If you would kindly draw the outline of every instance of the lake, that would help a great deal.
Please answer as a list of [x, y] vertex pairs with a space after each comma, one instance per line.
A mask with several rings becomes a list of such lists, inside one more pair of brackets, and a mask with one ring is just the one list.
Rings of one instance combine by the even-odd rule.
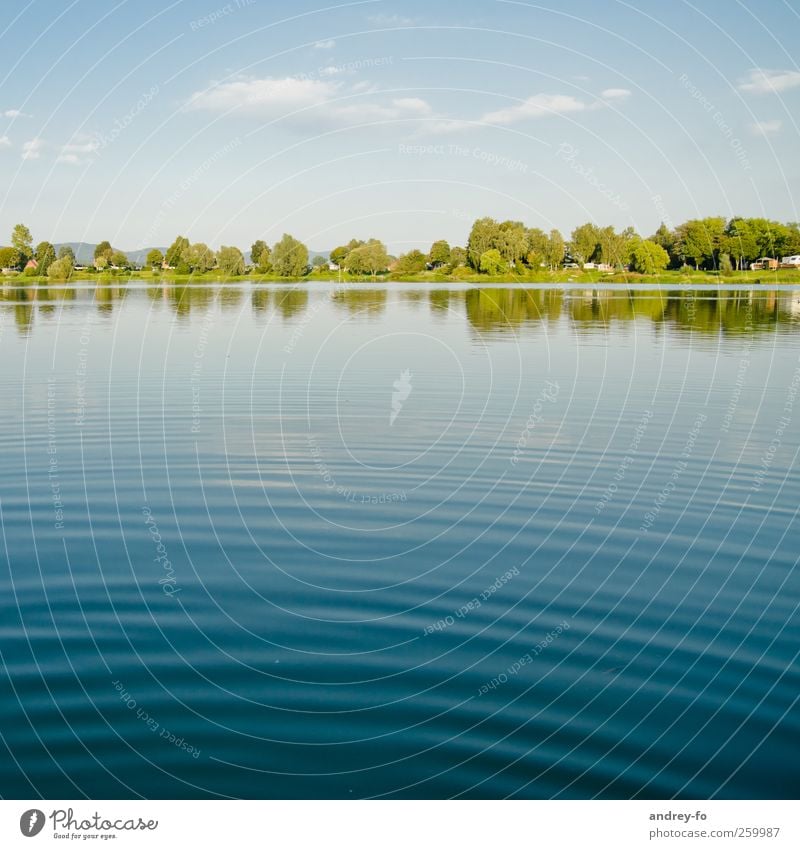
[[661, 289], [333, 284], [96, 287], [88, 283], [39, 290], [3, 287], [0, 311], [1, 562], [0, 795], [7, 798], [452, 798], [795, 798], [800, 774], [796, 750], [800, 729], [798, 510], [800, 506], [800, 289]]

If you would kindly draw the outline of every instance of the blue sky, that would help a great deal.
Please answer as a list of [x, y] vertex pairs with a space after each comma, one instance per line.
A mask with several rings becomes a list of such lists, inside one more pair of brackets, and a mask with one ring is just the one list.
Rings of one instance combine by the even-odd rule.
[[687, 2], [565, 0], [551, 5], [489, 0], [326, 3], [204, 0], [101, 2], [94, 0], [34, 0], [5, 4], [0, 83], [0, 243], [17, 220], [29, 224], [36, 240], [108, 240], [124, 249], [167, 244], [180, 232], [195, 241], [246, 247], [257, 237], [273, 242], [287, 230], [317, 249], [328, 249], [353, 237], [382, 237], [394, 252], [426, 246], [436, 237], [463, 245], [472, 219], [488, 214], [566, 233], [587, 219], [651, 233], [662, 219], [675, 223], [696, 215], [741, 213], [797, 221], [798, 139], [800, 9], [794, 0]]

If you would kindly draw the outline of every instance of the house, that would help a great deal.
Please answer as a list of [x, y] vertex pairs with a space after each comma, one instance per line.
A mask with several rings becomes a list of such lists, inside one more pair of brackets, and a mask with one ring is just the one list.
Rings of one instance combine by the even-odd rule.
[[790, 256], [785, 256], [782, 258], [781, 267], [786, 268], [800, 268], [800, 255], [792, 255]]
[[35, 270], [38, 269], [38, 263], [36, 259], [32, 258], [27, 262], [25, 266], [25, 270], [31, 269]]
[[750, 270], [756, 271], [761, 270], [775, 270], [779, 267], [779, 263], [777, 259], [766, 257], [764, 257], [750, 264]]

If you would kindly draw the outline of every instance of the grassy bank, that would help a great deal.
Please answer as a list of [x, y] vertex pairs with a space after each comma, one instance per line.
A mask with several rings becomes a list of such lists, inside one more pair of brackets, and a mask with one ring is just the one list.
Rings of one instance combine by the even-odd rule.
[[[608, 273], [575, 269], [563, 269], [553, 272], [544, 271], [524, 274], [487, 275], [462, 267], [451, 273], [428, 271], [412, 275], [379, 274], [375, 277], [361, 277], [329, 271], [315, 272], [300, 278], [277, 277], [269, 274], [250, 274], [228, 277], [214, 271], [201, 274], [179, 275], [169, 272], [136, 271], [113, 273], [74, 272], [71, 281], [94, 282], [100, 285], [123, 285], [129, 281], [139, 281], [156, 285], [168, 284], [173, 285], [224, 283], [276, 283], [290, 285], [299, 282], [351, 282], [355, 283], [414, 282], [425, 284], [470, 283], [478, 284], [497, 283], [522, 284], [623, 284], [627, 285], [646, 284], [677, 285], [687, 284], [726, 285], [800, 284], [800, 269], [782, 269], [774, 271], [748, 271], [725, 274], [703, 271], [665, 271], [655, 275], [644, 275], [631, 272]], [[19, 274], [2, 277], [3, 284], [18, 287], [34, 285], [64, 285], [70, 281], [55, 281], [46, 277]]]

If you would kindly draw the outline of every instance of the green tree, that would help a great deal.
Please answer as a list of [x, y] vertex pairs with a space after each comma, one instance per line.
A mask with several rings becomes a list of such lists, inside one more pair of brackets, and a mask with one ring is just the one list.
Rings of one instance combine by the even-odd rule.
[[676, 248], [676, 236], [674, 231], [670, 230], [664, 222], [661, 222], [654, 235], [650, 237], [650, 240], [664, 248], [670, 257], [670, 264], [676, 266], [679, 264]]
[[63, 281], [68, 279], [72, 273], [73, 269], [73, 264], [68, 254], [50, 264], [48, 271], [48, 277], [52, 280]]
[[252, 264], [257, 267], [260, 265], [260, 258], [265, 250], [269, 252], [269, 249], [265, 241], [261, 240], [256, 240], [251, 246], [250, 255]]
[[76, 263], [76, 259], [74, 251], [70, 245], [63, 245], [59, 248], [58, 255], [58, 259], [69, 258], [73, 268]]
[[455, 268], [465, 266], [467, 262], [467, 252], [465, 248], [458, 246], [451, 247], [450, 256], [450, 264], [451, 268]]
[[593, 223], [586, 223], [574, 229], [572, 233], [568, 249], [574, 261], [581, 265], [595, 260], [600, 251], [600, 237], [598, 228]]
[[431, 265], [435, 268], [450, 264], [451, 260], [451, 249], [449, 243], [445, 240], [438, 240], [432, 245], [427, 258]]
[[56, 254], [54, 246], [50, 242], [42, 241], [37, 246], [34, 253], [34, 257], [38, 265], [37, 272], [42, 275], [46, 275], [51, 264], [56, 261]]
[[229, 246], [221, 246], [217, 253], [216, 258], [220, 271], [225, 274], [232, 276], [244, 274], [245, 268], [245, 263], [243, 254], [237, 247]]
[[544, 260], [547, 264], [551, 271], [556, 269], [563, 263], [566, 250], [565, 240], [559, 230], [553, 229], [548, 236], [545, 248]]
[[308, 265], [308, 249], [303, 243], [288, 234], [284, 234], [281, 239], [274, 246], [272, 252], [272, 263], [273, 269], [277, 275], [285, 277], [299, 277], [306, 273]]
[[394, 273], [401, 275], [413, 275], [425, 271], [427, 263], [427, 258], [420, 250], [412, 250], [400, 256], [397, 260], [394, 267]]
[[514, 221], [504, 221], [499, 226], [498, 240], [496, 246], [509, 266], [518, 264], [528, 253], [528, 232], [522, 222]]
[[164, 255], [159, 249], [153, 248], [147, 253], [145, 265], [154, 268], [161, 268], [164, 260]]
[[476, 220], [473, 224], [467, 241], [467, 252], [469, 264], [475, 269], [480, 270], [481, 259], [484, 253], [492, 249], [498, 249], [500, 242], [500, 226], [496, 220], [490, 217], [485, 217]]
[[95, 261], [102, 257], [108, 262], [110, 262], [113, 253], [113, 249], [109, 241], [105, 240], [95, 246], [94, 253], [94, 259]]
[[318, 270], [328, 267], [328, 262], [324, 257], [320, 255], [315, 255], [312, 261], [312, 267]]
[[0, 249], [0, 268], [19, 269], [22, 263], [20, 253], [15, 247], [4, 247]]
[[480, 259], [480, 271], [487, 274], [494, 276], [502, 274], [508, 271], [508, 267], [502, 255], [498, 249], [494, 248], [483, 253]]
[[30, 230], [24, 224], [16, 224], [12, 230], [11, 241], [12, 246], [17, 250], [20, 255], [21, 260], [20, 264], [23, 265], [33, 256], [32, 237]]
[[130, 265], [127, 255], [123, 252], [119, 250], [113, 250], [110, 260], [110, 264], [120, 268], [128, 268]]
[[348, 244], [336, 247], [331, 252], [330, 256], [331, 262], [339, 266], [343, 266], [346, 258], [349, 253], [356, 248], [364, 245], [366, 243], [363, 240], [351, 239]]
[[535, 268], [539, 267], [546, 259], [548, 237], [545, 232], [537, 228], [532, 228], [527, 231], [527, 237], [525, 261], [530, 267]]
[[647, 240], [639, 240], [633, 244], [630, 254], [633, 270], [643, 274], [651, 275], [664, 270], [669, 264], [669, 255], [665, 249], [653, 241]]
[[186, 262], [187, 257], [190, 246], [188, 238], [182, 236], [178, 236], [167, 250], [165, 256], [167, 265], [171, 267], [177, 267], [182, 261]]
[[373, 278], [380, 272], [385, 271], [389, 263], [389, 257], [385, 246], [380, 240], [370, 239], [364, 244], [355, 248], [349, 252], [344, 262], [346, 270], [351, 273], [359, 275], [370, 274]]
[[203, 242], [192, 244], [185, 252], [184, 258], [191, 269], [193, 273], [201, 274], [211, 270], [217, 265], [217, 255]]
[[270, 247], [266, 246], [260, 253], [257, 269], [260, 273], [269, 273], [272, 269], [271, 252]]

